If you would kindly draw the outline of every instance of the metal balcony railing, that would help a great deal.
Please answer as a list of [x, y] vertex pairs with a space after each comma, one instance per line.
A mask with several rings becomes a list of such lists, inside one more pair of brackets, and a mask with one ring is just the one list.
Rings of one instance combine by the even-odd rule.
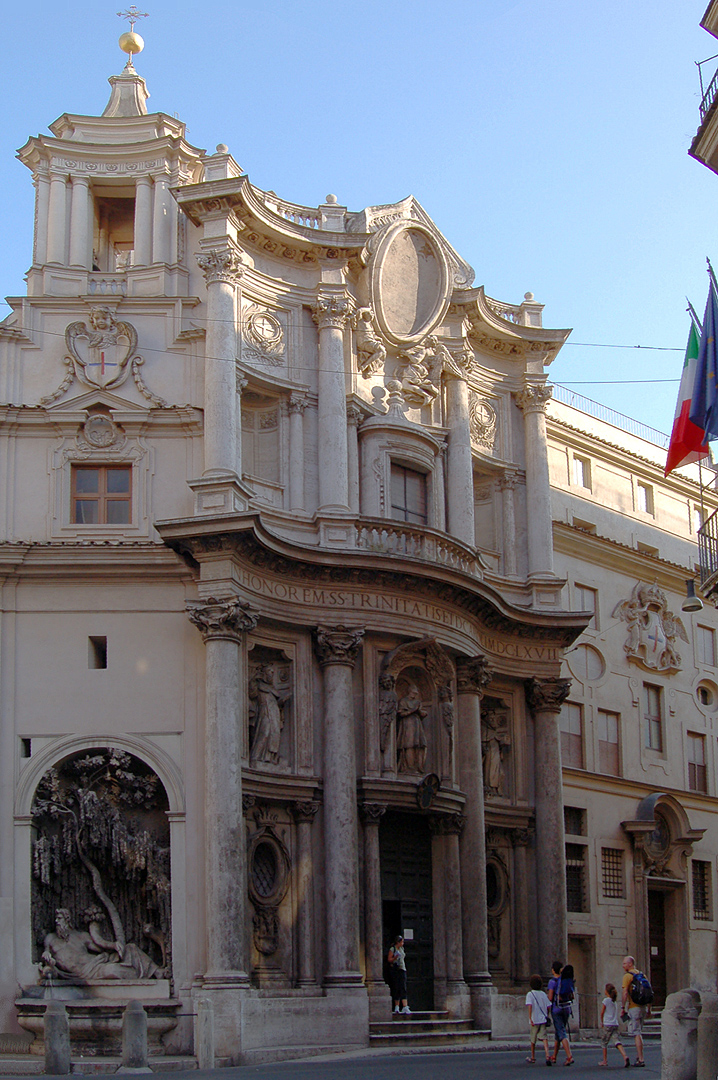
[[703, 587], [708, 580], [718, 573], [718, 509], [707, 518], [698, 531], [698, 539], [701, 587]]
[[700, 118], [702, 123], [711, 107], [718, 92], [718, 70], [717, 70], [703, 95], [700, 105]]

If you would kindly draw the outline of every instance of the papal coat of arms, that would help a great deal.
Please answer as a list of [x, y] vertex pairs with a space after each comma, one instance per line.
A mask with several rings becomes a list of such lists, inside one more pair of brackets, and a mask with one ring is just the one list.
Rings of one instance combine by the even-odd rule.
[[117, 388], [126, 380], [131, 369], [130, 362], [135, 354], [137, 346], [137, 332], [132, 324], [116, 320], [111, 308], [98, 306], [90, 309], [88, 322], [73, 322], [68, 325], [65, 332], [66, 344], [73, 361], [77, 378], [89, 385], [105, 389]]
[[628, 637], [623, 646], [628, 658], [651, 670], [668, 672], [681, 670], [682, 663], [676, 645], [677, 636], [688, 642], [688, 637], [682, 620], [667, 608], [667, 597], [655, 584], [651, 585], [639, 582], [634, 588], [630, 599], [623, 600], [616, 605], [612, 615], [625, 621], [628, 627]]

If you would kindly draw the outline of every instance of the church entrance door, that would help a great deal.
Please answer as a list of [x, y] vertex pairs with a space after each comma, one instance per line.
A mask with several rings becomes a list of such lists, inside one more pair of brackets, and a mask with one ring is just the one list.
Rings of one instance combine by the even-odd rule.
[[664, 1006], [667, 987], [665, 916], [665, 903], [666, 893], [661, 891], [649, 889], [648, 894], [650, 970], [650, 977], [654, 994], [654, 1006]]
[[431, 839], [427, 820], [417, 815], [389, 812], [382, 819], [380, 826], [380, 845], [383, 934], [385, 954], [396, 934], [403, 933], [405, 939], [409, 1007], [414, 1011], [429, 1011], [433, 1009], [433, 939]]

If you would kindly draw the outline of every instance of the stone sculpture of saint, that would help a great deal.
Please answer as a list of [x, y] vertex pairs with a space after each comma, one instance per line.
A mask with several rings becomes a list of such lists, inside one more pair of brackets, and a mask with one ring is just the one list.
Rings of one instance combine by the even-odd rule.
[[254, 733], [250, 753], [250, 763], [278, 763], [283, 722], [282, 707], [289, 697], [289, 692], [277, 690], [274, 685], [274, 669], [270, 664], [259, 668], [256, 673], [250, 680], [248, 693], [255, 706]]
[[378, 707], [380, 728], [380, 747], [383, 754], [389, 746], [390, 733], [397, 718], [398, 698], [394, 688], [395, 684], [394, 676], [387, 674], [382, 674], [379, 678], [379, 686], [380, 690]]
[[502, 759], [505, 750], [510, 744], [510, 738], [506, 729], [502, 726], [500, 714], [493, 710], [488, 710], [483, 716], [482, 735], [484, 790], [486, 795], [496, 795], [500, 796], [504, 794], [504, 783]]
[[412, 682], [408, 685], [407, 693], [399, 701], [397, 709], [398, 726], [397, 731], [398, 773], [423, 773], [427, 754], [427, 740], [423, 722], [427, 714], [423, 706], [419, 690], [416, 684]]
[[103, 940], [99, 930], [100, 909], [87, 909], [88, 931], [78, 931], [72, 927], [70, 912], [60, 907], [56, 912], [56, 930], [45, 937], [42, 958], [44, 963], [43, 974], [54, 974], [64, 978], [77, 978], [84, 981], [99, 980], [133, 980], [163, 977], [163, 973], [149, 956], [131, 942], [123, 946], [118, 943]]

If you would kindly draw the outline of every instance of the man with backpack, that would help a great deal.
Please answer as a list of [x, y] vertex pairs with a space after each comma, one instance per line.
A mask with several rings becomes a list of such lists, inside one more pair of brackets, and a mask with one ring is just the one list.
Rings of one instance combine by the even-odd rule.
[[622, 1019], [628, 1018], [628, 1024], [627, 1035], [635, 1037], [636, 1053], [637, 1057], [633, 1067], [645, 1067], [643, 1052], [642, 1028], [647, 1009], [653, 999], [653, 993], [650, 983], [644, 974], [635, 967], [635, 958], [629, 955], [624, 958], [623, 963], [624, 974], [622, 982]]

